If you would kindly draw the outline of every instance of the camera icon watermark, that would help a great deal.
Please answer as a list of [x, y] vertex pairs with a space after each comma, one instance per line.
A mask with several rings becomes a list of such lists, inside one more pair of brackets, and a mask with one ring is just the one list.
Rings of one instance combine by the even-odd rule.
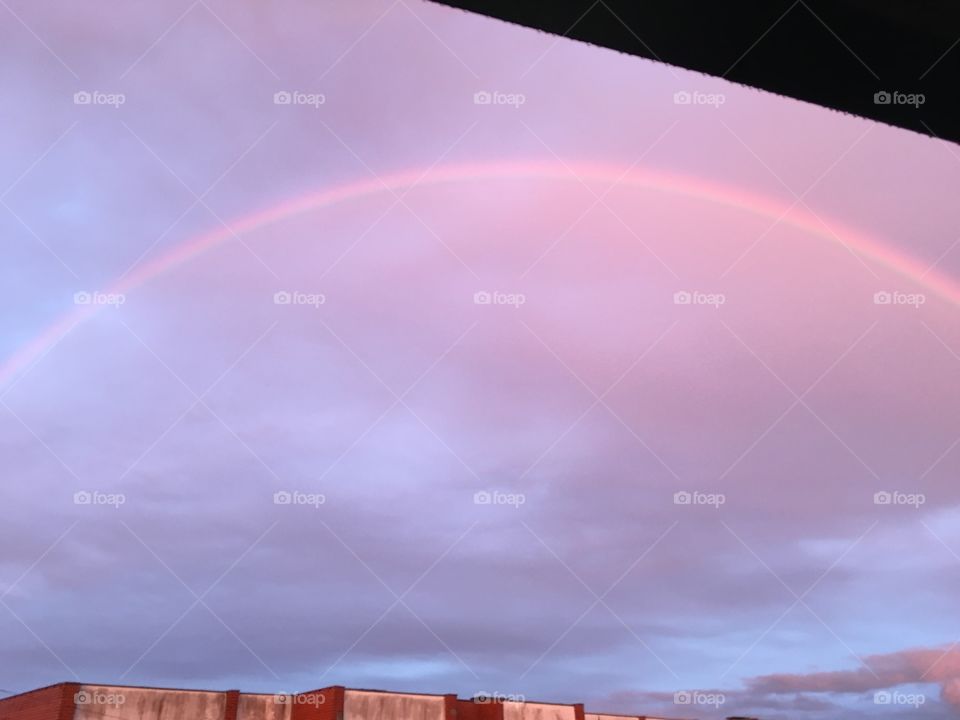
[[503, 305], [518, 308], [526, 303], [527, 299], [525, 294], [519, 293], [509, 293], [497, 291], [476, 291], [473, 296], [473, 302], [477, 305]]
[[707, 93], [699, 91], [676, 91], [673, 96], [673, 102], [677, 105], [690, 105], [694, 106], [703, 105], [718, 108], [726, 103], [726, 96], [721, 93]]
[[907, 693], [899, 691], [894, 691], [884, 690], [875, 692], [873, 699], [875, 705], [909, 706], [918, 709], [925, 704], [926, 698], [924, 694], [918, 693]]
[[922, 493], [907, 493], [899, 491], [879, 491], [874, 494], [873, 501], [875, 505], [886, 506], [903, 506], [912, 507], [917, 510], [926, 503], [926, 496]]
[[126, 503], [126, 496], [121, 493], [109, 493], [98, 491], [81, 490], [73, 493], [73, 504], [80, 506], [103, 506], [112, 507], [118, 509]]
[[699, 691], [679, 691], [674, 693], [674, 704], [686, 706], [708, 706], [718, 708], [727, 702], [724, 693], [711, 693]]
[[74, 702], [76, 705], [89, 706], [97, 705], [112, 706], [123, 706], [126, 702], [125, 694], [119, 693], [85, 690], [80, 690], [74, 694]]
[[490, 491], [483, 490], [473, 494], [473, 502], [475, 505], [496, 506], [500, 505], [513, 507], [516, 509], [525, 504], [526, 498], [524, 494], [520, 493], [508, 493], [496, 490]]
[[108, 93], [100, 91], [89, 91], [83, 90], [74, 93], [73, 98], [74, 105], [108, 106], [118, 108], [126, 103], [126, 96], [122, 93]]
[[73, 298], [74, 305], [83, 305], [106, 306], [118, 308], [126, 302], [126, 295], [119, 293], [107, 293], [96, 291], [79, 291], [74, 293]]
[[292, 491], [282, 490], [274, 493], [273, 498], [274, 505], [289, 506], [308, 506], [317, 509], [326, 503], [326, 495], [319, 493], [307, 493], [295, 490]]
[[321, 93], [311, 93], [294, 90], [292, 91], [279, 91], [273, 94], [273, 102], [275, 105], [296, 106], [307, 106], [317, 109], [326, 103], [326, 96]]
[[906, 93], [898, 91], [887, 91], [879, 91], [874, 94], [874, 104], [879, 105], [904, 105], [911, 106], [917, 109], [925, 103], [925, 95], [921, 93]]
[[277, 693], [273, 695], [273, 704], [291, 706], [307, 706], [318, 707], [325, 704], [326, 700], [325, 695], [318, 693]]
[[673, 498], [674, 505], [689, 506], [706, 506], [718, 509], [726, 503], [726, 496], [721, 493], [707, 493], [696, 491], [679, 491], [674, 493]]
[[276, 305], [281, 305], [308, 306], [318, 308], [326, 303], [326, 295], [321, 293], [309, 293], [297, 291], [277, 291], [273, 296], [273, 303]]
[[673, 294], [673, 303], [676, 305], [695, 305], [710, 306], [717, 309], [726, 303], [726, 296], [721, 293], [709, 293], [698, 291], [679, 290]]
[[526, 703], [526, 696], [521, 694], [514, 694], [495, 692], [480, 691], [473, 694], [472, 699], [475, 704], [492, 704], [515, 703]]
[[527, 99], [525, 95], [521, 93], [506, 93], [498, 91], [490, 91], [483, 90], [473, 93], [473, 104], [486, 106], [491, 105], [500, 105], [518, 108], [526, 103]]
[[906, 293], [898, 291], [876, 291], [873, 296], [873, 304], [878, 305], [909, 306], [917, 309], [926, 303], [926, 295], [922, 293]]

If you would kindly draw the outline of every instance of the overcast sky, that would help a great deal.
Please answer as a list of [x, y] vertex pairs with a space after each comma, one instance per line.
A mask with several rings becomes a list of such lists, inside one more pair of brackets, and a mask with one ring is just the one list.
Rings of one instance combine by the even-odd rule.
[[469, 694], [485, 691], [587, 705], [590, 710], [707, 718], [754, 713], [766, 718], [954, 717], [960, 710], [960, 482], [960, 204], [960, 149], [938, 141], [699, 75], [414, 0], [266, 4], [245, 0], [110, 1], [94, 5], [10, 0], [1, 4], [0, 205], [0, 453], [0, 688], [14, 692], [63, 680], [287, 691], [331, 685]]

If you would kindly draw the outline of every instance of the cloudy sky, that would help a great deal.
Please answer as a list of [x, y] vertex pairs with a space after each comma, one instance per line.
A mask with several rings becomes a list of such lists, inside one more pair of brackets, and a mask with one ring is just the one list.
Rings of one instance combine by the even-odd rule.
[[939, 141], [665, 66], [413, 0], [261, 3], [215, 0], [83, 4], [6, 0], [0, 4], [3, 62], [0, 306], [0, 503], [0, 688], [12, 692], [64, 680], [286, 691], [334, 684], [467, 695], [483, 691], [586, 704], [591, 709], [708, 718], [751, 713], [767, 718], [953, 717], [960, 713], [960, 482], [960, 204], [960, 150]]

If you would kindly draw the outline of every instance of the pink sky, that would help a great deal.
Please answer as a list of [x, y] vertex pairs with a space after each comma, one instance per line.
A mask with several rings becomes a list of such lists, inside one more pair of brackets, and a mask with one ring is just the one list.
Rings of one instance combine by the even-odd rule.
[[[80, 10], [42, 1], [0, 7], [5, 64], [0, 375], [4, 523], [0, 524], [0, 689], [16, 691], [64, 679], [284, 690], [335, 684], [465, 694], [484, 691], [587, 704], [588, 709], [709, 718], [751, 713], [765, 718], [954, 717], [960, 704], [955, 595], [960, 574], [960, 249], [960, 150], [931, 139], [698, 75], [414, 0], [261, 5], [251, 2], [108, 3]], [[722, 694], [723, 706], [676, 706], [678, 691]]]

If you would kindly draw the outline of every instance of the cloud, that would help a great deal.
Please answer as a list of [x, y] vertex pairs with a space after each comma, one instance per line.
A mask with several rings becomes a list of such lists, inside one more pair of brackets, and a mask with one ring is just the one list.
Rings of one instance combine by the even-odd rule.
[[864, 658], [864, 667], [852, 670], [820, 672], [804, 674], [774, 674], [757, 677], [747, 682], [748, 691], [760, 695], [778, 695], [800, 693], [861, 693], [892, 688], [909, 684], [936, 683], [940, 685], [942, 700], [960, 711], [960, 651], [952, 647], [945, 648], [911, 649], [885, 654], [870, 655]]
[[[702, 717], [717, 718], [734, 715], [786, 718], [801, 715], [812, 718], [871, 718], [877, 713], [877, 698], [900, 698], [905, 701], [923, 694], [902, 686], [939, 685], [943, 708], [929, 705], [930, 698], [924, 696], [920, 702], [929, 717], [954, 717], [960, 710], [960, 651], [950, 646], [941, 648], [918, 648], [864, 657], [864, 666], [856, 669], [807, 673], [777, 673], [746, 679], [743, 688], [698, 690], [702, 694], [724, 697], [721, 707], [697, 707], [697, 714]], [[678, 709], [689, 709], [675, 704], [673, 693], [624, 690], [593, 698], [591, 707], [607, 711], [628, 713], [639, 707], [646, 708], [648, 713], [658, 712], [667, 716], [676, 715]], [[909, 717], [917, 708], [906, 702], [892, 702], [893, 707], [879, 708], [886, 712], [901, 713], [901, 717]]]

